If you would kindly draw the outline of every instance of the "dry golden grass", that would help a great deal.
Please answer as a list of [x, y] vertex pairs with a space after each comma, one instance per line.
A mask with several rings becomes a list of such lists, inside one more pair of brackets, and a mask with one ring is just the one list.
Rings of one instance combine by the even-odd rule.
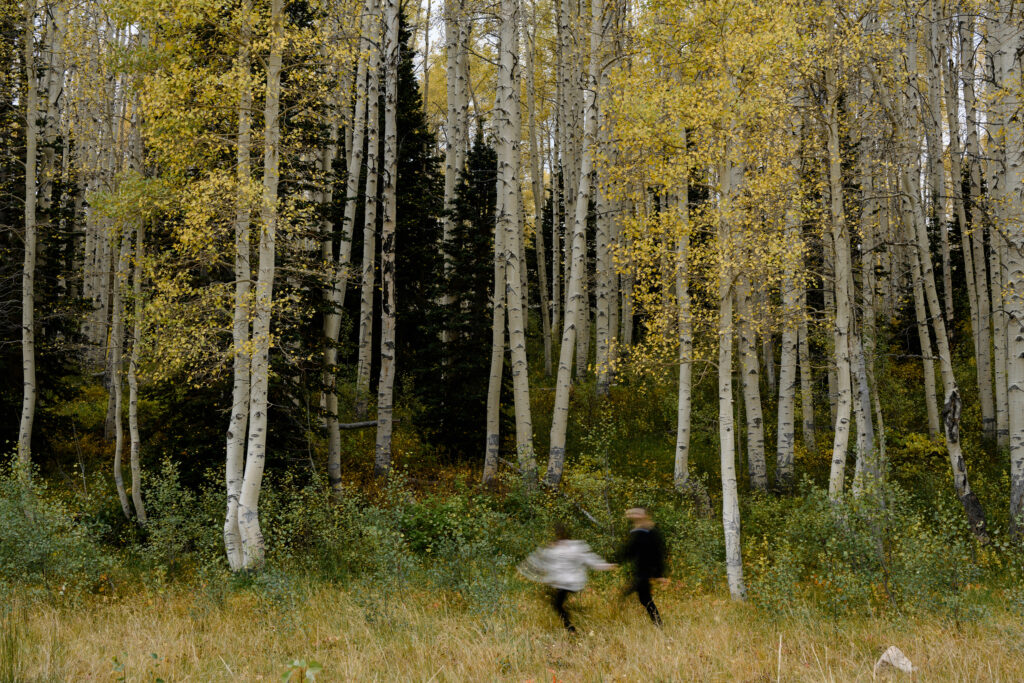
[[[888, 645], [898, 645], [919, 669], [918, 680], [1012, 681], [1024, 678], [1022, 627], [1007, 614], [996, 614], [983, 623], [956, 627], [937, 620], [774, 621], [752, 608], [716, 595], [693, 594], [671, 587], [656, 594], [666, 622], [663, 632], [651, 626], [634, 598], [623, 602], [608, 582], [569, 600], [580, 634], [574, 637], [562, 632], [540, 592], [521, 594], [510, 612], [478, 617], [438, 593], [424, 591], [400, 595], [383, 620], [368, 621], [367, 612], [354, 596], [333, 587], [314, 586], [294, 613], [278, 619], [250, 591], [237, 591], [216, 607], [207, 598], [179, 591], [161, 592], [140, 588], [133, 594], [72, 607], [35, 606], [16, 610], [6, 627], [6, 670], [19, 669], [13, 680], [124, 681], [278, 681], [292, 659], [313, 659], [324, 665], [319, 681], [832, 681], [872, 681], [872, 665]], [[887, 680], [907, 675], [889, 673], [878, 677]]]

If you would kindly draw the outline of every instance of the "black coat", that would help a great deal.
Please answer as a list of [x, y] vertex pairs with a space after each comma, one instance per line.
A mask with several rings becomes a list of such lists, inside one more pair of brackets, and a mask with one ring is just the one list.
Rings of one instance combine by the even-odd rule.
[[660, 532], [655, 526], [649, 529], [635, 528], [631, 530], [627, 542], [621, 550], [618, 557], [621, 562], [631, 562], [633, 574], [636, 579], [650, 579], [663, 577], [666, 571], [665, 562], [666, 551], [664, 541]]

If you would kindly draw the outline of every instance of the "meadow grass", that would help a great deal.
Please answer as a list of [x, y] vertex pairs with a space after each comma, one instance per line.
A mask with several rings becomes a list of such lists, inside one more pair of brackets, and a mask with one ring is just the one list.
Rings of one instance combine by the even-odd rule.
[[[14, 605], [4, 620], [0, 641], [0, 679], [7, 681], [278, 681], [294, 659], [315, 660], [323, 666], [318, 681], [872, 681], [872, 665], [890, 644], [902, 649], [918, 669], [918, 681], [1015, 681], [1024, 676], [1024, 630], [1009, 613], [995, 610], [982, 621], [957, 626], [937, 618], [856, 618], [834, 621], [811, 616], [776, 618], [717, 594], [694, 593], [677, 583], [656, 593], [666, 624], [661, 632], [650, 624], [635, 598], [622, 600], [612, 578], [570, 599], [570, 608], [580, 632], [573, 637], [561, 630], [540, 589], [518, 592], [505, 607], [485, 614], [467, 607], [457, 596], [433, 591], [394, 591], [385, 602], [370, 588], [356, 592], [317, 582], [301, 588], [301, 598], [294, 606], [269, 605], [253, 590], [235, 589], [213, 599], [202, 589], [135, 587], [119, 596], [90, 597], [83, 603]], [[879, 673], [880, 680], [910, 679], [905, 673]]]

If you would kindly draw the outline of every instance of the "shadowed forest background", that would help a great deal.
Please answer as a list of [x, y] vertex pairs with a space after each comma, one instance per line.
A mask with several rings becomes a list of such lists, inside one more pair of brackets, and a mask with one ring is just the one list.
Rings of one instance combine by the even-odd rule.
[[[1024, 498], [1024, 13], [1012, 2], [625, 2], [621, 0], [176, 0], [0, 0], [0, 432], [7, 441], [0, 476], [0, 680], [165, 679], [510, 679], [860, 679], [889, 645], [899, 645], [928, 680], [1013, 679], [1024, 652], [1021, 522]], [[621, 578], [601, 575], [579, 598], [582, 637], [570, 641], [515, 566], [561, 523], [609, 557], [627, 534], [624, 509], [646, 506], [668, 541], [670, 583], [656, 595], [667, 624], [658, 636], [616, 594]]]

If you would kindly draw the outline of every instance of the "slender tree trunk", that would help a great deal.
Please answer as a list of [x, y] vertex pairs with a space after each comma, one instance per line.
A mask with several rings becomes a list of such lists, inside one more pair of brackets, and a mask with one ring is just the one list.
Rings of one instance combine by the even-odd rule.
[[[596, 202], [595, 233], [596, 262], [595, 267], [595, 352], [596, 392], [598, 396], [604, 396], [608, 393], [611, 380], [611, 337], [610, 316], [611, 300], [613, 295], [611, 283], [614, 266], [612, 261], [611, 242], [612, 223], [611, 211], [612, 203], [608, 197], [608, 192], [599, 180], [595, 185]], [[598, 146], [606, 154], [610, 153], [608, 125], [602, 115], [598, 127]], [[609, 80], [606, 73], [601, 76], [601, 93], [606, 97], [609, 90]], [[686, 196], [682, 195], [677, 204], [686, 202]]]
[[[543, 224], [544, 188], [541, 159], [537, 143], [535, 69], [534, 61], [536, 52], [535, 33], [527, 30], [528, 45], [526, 49], [527, 105], [530, 170], [534, 203], [535, 249], [537, 261], [538, 281], [541, 308], [540, 313], [544, 352], [544, 366], [545, 376], [550, 376], [552, 371], [551, 305], [547, 279], [547, 270]], [[536, 0], [532, 0], [532, 23], [536, 28]]]
[[1020, 101], [1022, 70], [1021, 56], [1024, 52], [1024, 38], [1019, 29], [1019, 8], [1007, 0], [999, 0], [988, 24], [992, 79], [995, 98], [991, 107], [991, 120], [997, 143], [1001, 143], [1002, 154], [992, 154], [999, 178], [991, 186], [996, 206], [997, 225], [993, 233], [993, 250], [998, 253], [1002, 286], [1002, 318], [1005, 325], [994, 328], [996, 337], [1005, 335], [1005, 367], [1008, 441], [1010, 460], [1010, 532], [1019, 538], [1024, 520], [1024, 129], [1020, 117]]
[[128, 418], [130, 441], [130, 461], [132, 500], [136, 519], [140, 525], [146, 525], [147, 519], [142, 493], [141, 474], [141, 439], [138, 418], [138, 382], [137, 375], [140, 349], [143, 311], [142, 292], [145, 228], [144, 223], [140, 221], [136, 230], [133, 281], [133, 323], [132, 344], [128, 370], [129, 400]]
[[255, 569], [263, 565], [265, 552], [264, 539], [258, 518], [258, 504], [265, 462], [269, 400], [269, 357], [271, 345], [271, 323], [275, 269], [276, 235], [278, 220], [278, 191], [279, 177], [281, 73], [284, 42], [284, 0], [271, 0], [270, 29], [270, 52], [267, 61], [266, 91], [264, 113], [264, 161], [261, 212], [261, 228], [258, 253], [258, 272], [252, 311], [252, 354], [250, 368], [249, 430], [242, 489], [239, 498], [238, 525], [242, 541], [243, 569]]
[[[927, 313], [920, 264], [917, 255], [911, 255], [916, 322], [922, 355], [924, 386], [924, 390], [929, 436], [933, 438], [937, 437], [939, 433], [939, 422], [933, 349], [927, 322]], [[912, 235], [913, 227], [908, 225], [908, 230]]]
[[836, 312], [833, 332], [836, 373], [836, 411], [829, 488], [830, 499], [840, 498], [843, 491], [852, 404], [849, 337], [853, 320], [851, 309], [852, 297], [852, 268], [849, 233], [843, 205], [838, 113], [837, 104], [839, 95], [834, 73], [826, 74], [827, 85], [827, 139], [829, 163], [828, 171], [832, 241], [835, 255], [835, 290]]
[[505, 231], [495, 229], [494, 235], [494, 281], [492, 297], [492, 338], [491, 357], [486, 410], [486, 426], [485, 459], [482, 481], [486, 485], [491, 483], [496, 475], [500, 452], [500, 403], [505, 351], [506, 300], [505, 296], [506, 262], [501, 256], [504, 251]]
[[[328, 310], [324, 317], [325, 351], [326, 419], [328, 438], [327, 470], [329, 484], [335, 496], [340, 494], [342, 482], [341, 473], [341, 445], [336, 387], [337, 377], [337, 349], [341, 317], [349, 275], [352, 236], [354, 231], [360, 174], [362, 165], [366, 124], [367, 94], [365, 87], [368, 55], [359, 55], [355, 80], [356, 100], [353, 119], [350, 128], [352, 132], [351, 142], [348, 149], [342, 230], [337, 261], [329, 265], [330, 279], [326, 292]], [[368, 54], [373, 52], [374, 35], [368, 32], [377, 25], [371, 0], [365, 3], [360, 32], [361, 36], [360, 45]], [[328, 230], [324, 236], [328, 247], [328, 263], [333, 259], [333, 231]], [[366, 388], [357, 384], [357, 402], [365, 397], [365, 392], [360, 395], [358, 391]]]
[[584, 130], [578, 188], [574, 205], [575, 209], [571, 248], [571, 264], [557, 378], [550, 439], [550, 451], [545, 483], [554, 487], [560, 482], [565, 460], [565, 445], [571, 382], [571, 366], [580, 316], [588, 314], [588, 305], [583, 293], [582, 281], [585, 273], [586, 244], [585, 235], [588, 207], [593, 185], [593, 156], [597, 138], [599, 114], [598, 107], [598, 86], [601, 75], [600, 51], [603, 29], [603, 0], [593, 0], [590, 42], [590, 56], [585, 97]]
[[[676, 265], [675, 282], [677, 298], [677, 320], [679, 345], [678, 358], [679, 363], [676, 442], [673, 485], [679, 493], [684, 493], [690, 485], [689, 460], [692, 403], [693, 321], [689, 288], [689, 248], [690, 234], [688, 197], [689, 193], [688, 181], [684, 180], [680, 188], [676, 207], [679, 217], [676, 239]], [[683, 131], [683, 146], [685, 147], [685, 131]]]
[[798, 344], [797, 348], [800, 380], [802, 426], [802, 435], [805, 449], [810, 453], [816, 448], [814, 411], [813, 404], [813, 376], [810, 360], [807, 317], [806, 284], [802, 282], [798, 285], [800, 301], [799, 305]]
[[[727, 206], [719, 220], [718, 235], [722, 259], [719, 278], [718, 364], [719, 427], [721, 476], [722, 484], [722, 514], [725, 544], [727, 579], [731, 597], [735, 600], [745, 600], [746, 592], [743, 576], [740, 518], [736, 470], [736, 447], [733, 411], [734, 407], [732, 383], [733, 309], [735, 274], [729, 264], [732, 238], [730, 232]], [[722, 196], [727, 204], [731, 201], [736, 184], [733, 179], [735, 170], [727, 160], [722, 175]]]
[[[981, 400], [983, 433], [989, 440], [995, 440], [997, 432], [996, 417], [996, 401], [993, 391], [993, 363], [991, 337], [992, 314], [988, 275], [988, 262], [985, 254], [983, 209], [981, 203], [980, 152], [978, 134], [978, 115], [975, 96], [974, 20], [973, 16], [961, 17], [959, 24], [960, 46], [960, 66], [967, 131], [966, 157], [969, 170], [969, 199], [971, 210], [970, 240], [975, 282], [974, 293], [977, 298], [978, 326], [973, 330], [977, 349], [977, 375]], [[951, 101], [956, 99], [956, 81], [951, 70], [949, 82]], [[956, 190], [961, 190], [962, 176], [956, 176]], [[964, 222], [961, 227], [962, 232], [968, 232]]]
[[19, 475], [27, 484], [31, 473], [31, 443], [37, 396], [35, 353], [35, 274], [37, 255], [36, 203], [37, 199], [38, 85], [34, 53], [36, 0], [26, 0], [24, 23], [24, 60], [26, 76], [26, 139], [24, 215], [24, 256], [21, 291], [23, 398], [19, 429], [18, 452]]
[[521, 262], [522, 238], [517, 177], [520, 164], [519, 87], [517, 76], [518, 54], [519, 0], [502, 0], [496, 115], [498, 152], [497, 189], [498, 202], [495, 229], [504, 233], [504, 249], [507, 316], [516, 423], [517, 460], [525, 485], [530, 486], [536, 482], [536, 463], [533, 446], [532, 423], [530, 411], [529, 370], [526, 352], [525, 317], [523, 306]]
[[114, 455], [114, 478], [119, 500], [126, 519], [130, 521], [132, 517], [131, 507], [124, 483], [123, 472], [123, 455], [124, 445], [123, 422], [124, 344], [124, 305], [123, 288], [126, 284], [131, 250], [131, 235], [125, 230], [119, 235], [120, 245], [113, 295], [111, 335], [110, 334], [109, 367], [113, 404], [113, 420], [115, 444]]
[[385, 87], [385, 116], [383, 169], [385, 178], [382, 206], [381, 257], [382, 312], [380, 354], [381, 362], [378, 389], [377, 432], [374, 468], [375, 475], [382, 476], [390, 471], [392, 451], [393, 407], [393, 392], [396, 370], [395, 319], [395, 234], [397, 202], [396, 190], [398, 146], [397, 131], [397, 101], [399, 57], [399, 13], [398, 0], [385, 0], [383, 55], [386, 76]]
[[[775, 488], [781, 491], [790, 490], [794, 482], [795, 432], [795, 402], [797, 383], [797, 366], [799, 331], [797, 321], [803, 317], [803, 311], [799, 308], [798, 277], [794, 263], [787, 261], [782, 287], [782, 311], [783, 327], [781, 337], [779, 382], [778, 391]], [[794, 200], [786, 207], [785, 230], [787, 243], [797, 249], [799, 244], [798, 205]], [[799, 169], [799, 158], [795, 158], [795, 167]]]
[[380, 50], [375, 47], [380, 35], [379, 8], [378, 0], [367, 0], [371, 10], [370, 18], [365, 26], [367, 33], [366, 48], [369, 52], [366, 91], [368, 106], [366, 122], [366, 178], [364, 201], [363, 247], [361, 269], [361, 285], [355, 401], [357, 416], [361, 419], [366, 418], [370, 391], [373, 345], [373, 324], [376, 259], [376, 243], [380, 165], [379, 106]]
[[[985, 273], [987, 269], [984, 258], [983, 246], [980, 254], [974, 253], [973, 244], [977, 240], [972, 237], [973, 227], [968, 227], [962, 181], [963, 177], [960, 137], [960, 127], [957, 71], [950, 53], [948, 60], [944, 91], [949, 134], [950, 186], [956, 218], [960, 228], [962, 253], [964, 261], [973, 341], [977, 368], [976, 376], [982, 415], [983, 432], [988, 439], [994, 437], [995, 411], [992, 390], [991, 361], [989, 337], [989, 306]], [[940, 59], [946, 56], [946, 51], [940, 48]], [[979, 295], [979, 288], [985, 292], [984, 297]], [[976, 271], [979, 267], [983, 270], [980, 276]]]
[[750, 283], [745, 275], [739, 275], [735, 298], [737, 302], [738, 326], [738, 350], [741, 362], [743, 402], [746, 421], [748, 474], [751, 488], [762, 491], [767, 490], [767, 478], [764, 441], [763, 417], [760, 394], [759, 365], [755, 343], [756, 339], [752, 324]]
[[241, 90], [238, 112], [237, 171], [238, 194], [234, 222], [235, 253], [234, 258], [234, 274], [235, 278], [232, 337], [233, 375], [231, 415], [227, 432], [226, 455], [226, 475], [227, 507], [223, 533], [226, 553], [231, 571], [239, 571], [243, 566], [242, 543], [238, 520], [238, 504], [241, 493], [244, 470], [245, 447], [249, 415], [250, 381], [250, 355], [246, 347], [250, 339], [249, 311], [251, 284], [250, 259], [251, 179], [251, 141], [252, 93], [250, 77], [251, 0], [244, 0], [242, 7], [242, 36], [237, 67], [240, 76]]

